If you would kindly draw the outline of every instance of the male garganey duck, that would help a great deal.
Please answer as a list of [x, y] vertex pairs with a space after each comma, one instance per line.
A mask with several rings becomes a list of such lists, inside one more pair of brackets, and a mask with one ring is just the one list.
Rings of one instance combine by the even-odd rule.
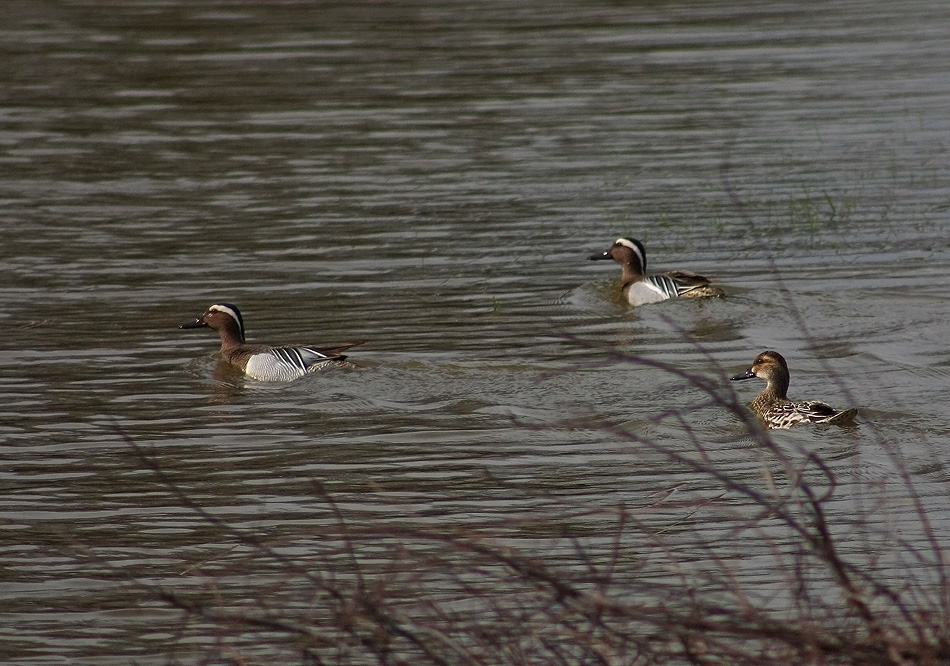
[[591, 256], [589, 260], [603, 260], [612, 259], [622, 266], [622, 292], [626, 300], [633, 306], [657, 302], [678, 297], [701, 298], [725, 296], [725, 292], [720, 288], [711, 285], [709, 279], [688, 271], [675, 271], [654, 275], [646, 275], [646, 255], [644, 245], [637, 239], [618, 238], [605, 253]]
[[840, 411], [821, 401], [791, 401], [786, 396], [789, 384], [789, 370], [785, 359], [776, 351], [765, 351], [758, 355], [749, 369], [730, 378], [735, 381], [758, 377], [768, 382], [765, 388], [751, 403], [751, 409], [764, 421], [768, 428], [777, 429], [786, 429], [800, 423], [814, 423], [845, 424], [852, 422], [857, 412], [856, 408]]
[[210, 306], [206, 312], [195, 320], [182, 323], [180, 329], [209, 327], [219, 332], [221, 343], [220, 353], [223, 359], [242, 370], [251, 378], [264, 381], [287, 381], [301, 377], [318, 369], [328, 363], [345, 359], [342, 352], [363, 342], [359, 341], [325, 347], [305, 346], [273, 346], [245, 343], [243, 318], [237, 307], [228, 303], [219, 303]]

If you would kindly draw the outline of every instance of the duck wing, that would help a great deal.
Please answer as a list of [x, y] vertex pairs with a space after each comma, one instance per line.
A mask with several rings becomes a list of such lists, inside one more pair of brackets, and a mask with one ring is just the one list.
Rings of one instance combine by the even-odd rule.
[[358, 340], [355, 341], [324, 346], [307, 346], [302, 348], [309, 351], [329, 357], [339, 357], [345, 351], [353, 347], [364, 344], [366, 340]]
[[271, 381], [285, 381], [299, 378], [330, 362], [341, 361], [347, 357], [340, 353], [363, 342], [359, 341], [329, 346], [295, 346], [261, 347], [249, 356], [245, 368], [245, 373], [256, 379]]
[[365, 341], [354, 341], [356, 342], [345, 343], [328, 346], [292, 346], [272, 347], [267, 352], [284, 363], [288, 363], [303, 372], [307, 372], [315, 365], [331, 360], [338, 361], [347, 358], [341, 353], [347, 350], [364, 342]]
[[709, 285], [711, 281], [706, 277], [690, 271], [681, 270], [671, 271], [661, 274], [662, 276], [670, 279], [682, 286], [689, 287], [696, 287]]
[[784, 402], [770, 407], [761, 415], [771, 428], [780, 429], [785, 429], [800, 423], [828, 423], [843, 424], [853, 419], [858, 410], [852, 409], [840, 412], [826, 403], [819, 401]]
[[847, 425], [853, 423], [858, 411], [857, 408], [848, 408], [850, 409], [843, 410], [826, 419], [818, 422], [840, 425]]
[[674, 298], [685, 294], [695, 289], [709, 286], [710, 282], [706, 277], [687, 271], [671, 271], [665, 273], [648, 276], [644, 280], [668, 298]]

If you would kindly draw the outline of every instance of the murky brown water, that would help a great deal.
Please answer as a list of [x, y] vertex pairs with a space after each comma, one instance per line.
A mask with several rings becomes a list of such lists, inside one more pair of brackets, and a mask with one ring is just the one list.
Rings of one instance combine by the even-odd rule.
[[[693, 514], [664, 495], [720, 497], [716, 482], [672, 463], [662, 452], [605, 430], [620, 425], [656, 445], [690, 453], [698, 442], [735, 478], [759, 480], [764, 464], [739, 420], [722, 408], [688, 409], [707, 398], [661, 368], [604, 361], [613, 349], [724, 381], [766, 347], [781, 350], [792, 365], [792, 394], [862, 407], [862, 428], [781, 432], [781, 445], [819, 454], [838, 476], [840, 499], [865, 482], [883, 480], [905, 539], [924, 543], [895, 470], [903, 460], [933, 524], [947, 534], [948, 378], [950, 138], [950, 5], [932, 1], [795, 3], [429, 3], [117, 2], [12, 2], [0, 33], [0, 352], [3, 460], [0, 476], [0, 588], [5, 608], [0, 658], [22, 664], [194, 663], [216, 652], [216, 628], [183, 621], [150, 587], [189, 593], [210, 589], [271, 606], [307, 599], [307, 581], [277, 584], [229, 531], [199, 515], [157, 478], [118, 431], [152, 454], [177, 488], [230, 525], [305, 556], [321, 546], [320, 531], [335, 524], [324, 490], [351, 524], [440, 529], [491, 525], [528, 550], [572, 561], [545, 539], [561, 534], [560, 517], [605, 511], [575, 523], [593, 557], [609, 547], [614, 506], [652, 507], [641, 519], [658, 530]], [[252, 340], [311, 343], [366, 338], [345, 366], [283, 386], [248, 382], [218, 368], [213, 334], [175, 329], [216, 300], [240, 304]], [[586, 260], [623, 233], [645, 240], [654, 269], [688, 268], [716, 276], [731, 294], [718, 301], [667, 303], [632, 311], [615, 299], [617, 268]], [[711, 521], [683, 536], [684, 553], [702, 563], [695, 536], [714, 542], [722, 532]], [[365, 563], [388, 559], [384, 542], [365, 542]], [[909, 562], [882, 550], [883, 568], [902, 572]], [[268, 663], [267, 639], [240, 652]], [[860, 559], [869, 546], [844, 540], [843, 551]], [[648, 547], [631, 537], [625, 553], [633, 559]], [[685, 409], [684, 422], [655, 417]], [[746, 400], [761, 387], [736, 386]]]

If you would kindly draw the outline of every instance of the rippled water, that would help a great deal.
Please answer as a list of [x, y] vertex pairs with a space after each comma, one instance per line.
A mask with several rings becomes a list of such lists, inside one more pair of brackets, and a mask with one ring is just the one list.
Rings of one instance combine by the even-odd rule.
[[[544, 541], [562, 534], [562, 517], [586, 535], [591, 554], [609, 549], [615, 506], [641, 507], [645, 523], [659, 530], [693, 514], [666, 497], [721, 497], [714, 480], [671, 462], [668, 451], [691, 454], [700, 444], [731, 476], [757, 483], [766, 467], [742, 421], [722, 407], [691, 409], [709, 398], [672, 372], [614, 357], [627, 353], [723, 383], [765, 348], [779, 349], [790, 361], [793, 397], [814, 397], [863, 410], [859, 429], [809, 429], [775, 435], [779, 446], [822, 456], [841, 484], [831, 509], [848, 515], [858, 485], [881, 482], [907, 539], [924, 544], [898, 472], [903, 463], [934, 526], [947, 528], [948, 377], [947, 322], [950, 96], [950, 7], [942, 2], [727, 3], [367, 3], [12, 3], [0, 34], [0, 276], [2, 441], [3, 658], [10, 663], [190, 663], [215, 650], [214, 632], [182, 623], [155, 590], [208, 591], [262, 600], [275, 583], [227, 529], [194, 511], [193, 501], [229, 525], [304, 555], [319, 547], [335, 503], [347, 523], [435, 530], [491, 526], [530, 551], [537, 539], [571, 566], [569, 556]], [[218, 364], [213, 333], [175, 329], [217, 300], [239, 304], [252, 340], [317, 343], [365, 338], [348, 365], [282, 385], [248, 382]], [[716, 277], [729, 292], [727, 299], [627, 308], [616, 298], [617, 266], [586, 261], [623, 233], [645, 240], [653, 269], [689, 268]], [[387, 559], [386, 541], [363, 543], [366, 564]], [[704, 551], [684, 536], [683, 552], [701, 564]], [[723, 537], [712, 521], [695, 528], [708, 541]], [[288, 583], [280, 592], [300, 603], [306, 587]], [[868, 545], [844, 540], [843, 551], [861, 558]], [[751, 382], [734, 387], [746, 401], [761, 387]], [[129, 439], [167, 475], [164, 484]], [[629, 554], [647, 548], [631, 537]]]

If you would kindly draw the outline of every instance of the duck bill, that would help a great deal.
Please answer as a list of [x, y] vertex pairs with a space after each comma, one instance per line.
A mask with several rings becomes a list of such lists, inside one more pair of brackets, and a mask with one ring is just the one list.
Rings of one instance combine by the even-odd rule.
[[207, 326], [207, 325], [202, 318], [197, 318], [197, 319], [180, 324], [178, 328], [181, 329], [190, 329], [199, 328]]
[[601, 254], [596, 254], [589, 257], [589, 260], [608, 260], [612, 259], [608, 251]]
[[737, 381], [755, 378], [756, 376], [750, 368], [744, 372], [735, 375], [730, 378], [731, 381]]

